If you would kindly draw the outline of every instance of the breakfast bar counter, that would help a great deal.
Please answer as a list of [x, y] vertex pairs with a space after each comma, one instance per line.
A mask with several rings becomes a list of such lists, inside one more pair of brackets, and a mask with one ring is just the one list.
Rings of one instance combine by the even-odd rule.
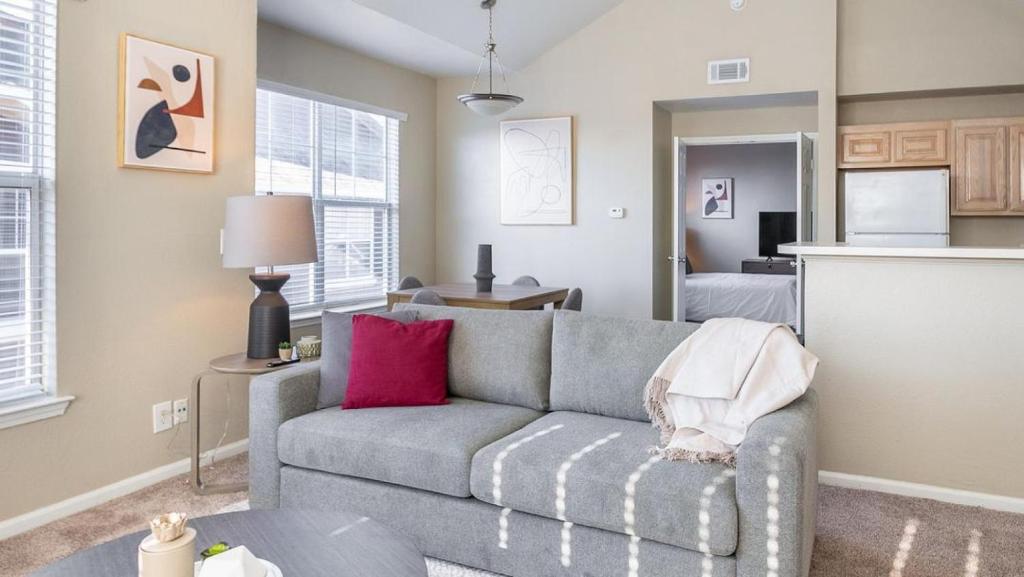
[[1024, 247], [949, 246], [941, 247], [859, 246], [838, 242], [800, 242], [779, 245], [779, 252], [784, 255], [805, 256], [838, 256], [917, 258], [964, 259], [1003, 260], [1024, 260]]

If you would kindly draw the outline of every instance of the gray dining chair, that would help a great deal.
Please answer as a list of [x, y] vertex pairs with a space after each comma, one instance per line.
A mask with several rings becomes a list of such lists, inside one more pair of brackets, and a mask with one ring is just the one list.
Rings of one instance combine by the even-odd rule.
[[[511, 285], [518, 286], [539, 287], [540, 285], [539, 281], [536, 278], [529, 275], [524, 275], [515, 279]], [[537, 306], [529, 310], [544, 310], [544, 306]]]
[[561, 310], [567, 310], [580, 312], [582, 308], [583, 296], [582, 290], [579, 288], [575, 288], [570, 290], [566, 298], [562, 304]]
[[446, 306], [447, 302], [439, 295], [435, 291], [428, 289], [424, 289], [416, 292], [413, 296], [410, 302], [413, 304], [417, 304], [439, 306]]
[[418, 278], [414, 276], [406, 276], [401, 279], [398, 286], [398, 290], [404, 290], [416, 288], [420, 288], [424, 286], [422, 282]]

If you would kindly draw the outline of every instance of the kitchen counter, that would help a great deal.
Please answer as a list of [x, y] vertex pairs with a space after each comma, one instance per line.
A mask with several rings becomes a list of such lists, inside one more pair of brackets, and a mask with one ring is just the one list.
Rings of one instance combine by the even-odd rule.
[[799, 242], [779, 245], [779, 252], [784, 255], [815, 256], [891, 257], [900, 258], [972, 259], [995, 260], [1024, 260], [1024, 247], [988, 247], [976, 246], [924, 247], [892, 247], [870, 246], [854, 246], [838, 242], [831, 243], [825, 242]]

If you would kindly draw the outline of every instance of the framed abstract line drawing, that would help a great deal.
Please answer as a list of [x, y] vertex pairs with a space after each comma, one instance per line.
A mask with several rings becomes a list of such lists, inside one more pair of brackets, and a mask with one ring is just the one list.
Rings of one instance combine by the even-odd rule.
[[702, 183], [702, 214], [704, 219], [733, 219], [733, 178], [703, 178]]
[[574, 220], [574, 178], [573, 117], [562, 117], [530, 120], [504, 121], [500, 123], [500, 187], [501, 225], [572, 225]]
[[215, 67], [212, 56], [123, 33], [120, 40], [119, 108], [118, 131], [119, 166], [125, 167], [206, 173], [214, 171], [214, 120]]

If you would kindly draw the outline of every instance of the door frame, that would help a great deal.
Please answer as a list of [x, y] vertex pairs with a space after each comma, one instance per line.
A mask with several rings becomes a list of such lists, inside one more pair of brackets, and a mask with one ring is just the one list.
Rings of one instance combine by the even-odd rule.
[[[685, 311], [678, 311], [680, 293], [678, 267], [685, 262], [685, 256], [678, 253], [679, 249], [685, 246], [685, 242], [680, 242], [680, 237], [686, 230], [680, 231], [680, 210], [685, 211], [685, 181], [679, 182], [679, 167], [676, 166], [679, 147], [727, 145], [783, 143], [793, 143], [798, 147], [797, 154], [800, 155], [801, 135], [808, 137], [812, 141], [813, 150], [814, 170], [812, 206], [808, 207], [812, 213], [812, 228], [816, 215], [818, 170], [819, 166], [819, 136], [817, 132], [790, 132], [765, 134], [693, 137], [679, 136], [673, 137], [673, 193], [672, 252], [670, 258], [673, 267], [672, 282], [672, 319], [678, 322], [686, 320], [680, 318], [681, 312], [685, 317]], [[798, 303], [798, 333], [802, 333], [802, 303]], [[798, 275], [798, 300], [803, 300], [802, 275]], [[801, 190], [796, 190], [798, 207], [802, 207]], [[798, 226], [802, 221], [802, 215], [798, 215]], [[798, 228], [798, 240], [801, 232]]]

